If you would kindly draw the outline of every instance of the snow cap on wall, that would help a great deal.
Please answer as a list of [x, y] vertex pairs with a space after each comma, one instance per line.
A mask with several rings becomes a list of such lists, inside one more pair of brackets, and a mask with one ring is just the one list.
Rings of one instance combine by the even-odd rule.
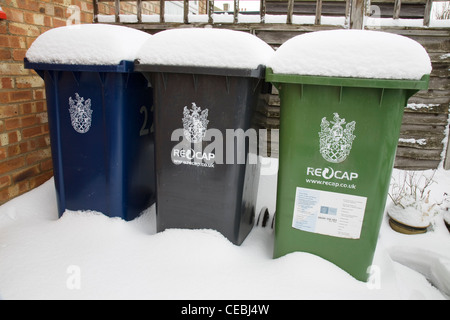
[[138, 54], [138, 59], [141, 64], [172, 66], [211, 67], [224, 68], [249, 69], [255, 69], [260, 65], [266, 65], [274, 50], [267, 43], [255, 36], [245, 32], [223, 29], [201, 28], [185, 28], [183, 29], [175, 29], [163, 31], [156, 34], [145, 43]]
[[385, 32], [361, 30], [332, 30], [330, 31], [321, 31], [308, 33], [297, 36], [285, 42], [276, 52], [268, 63], [268, 67], [272, 68], [274, 73], [319, 76], [390, 79], [402, 79], [419, 80], [424, 75], [430, 74], [432, 68], [430, 59], [426, 51], [418, 42], [406, 37]]
[[117, 65], [123, 60], [132, 61], [136, 58], [136, 54], [141, 45], [152, 35], [127, 27], [102, 24], [83, 24], [63, 27], [52, 29], [39, 36], [33, 43], [27, 52], [26, 57], [30, 62], [39, 63], [89, 65]]

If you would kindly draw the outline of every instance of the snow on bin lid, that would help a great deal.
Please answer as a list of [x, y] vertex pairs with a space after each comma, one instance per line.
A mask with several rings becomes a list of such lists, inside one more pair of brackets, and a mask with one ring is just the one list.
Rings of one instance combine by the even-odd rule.
[[190, 28], [188, 29], [173, 29], [160, 32], [152, 36], [144, 45], [138, 53], [138, 59], [140, 64], [145, 64], [169, 66], [181, 66], [204, 67], [243, 69], [256, 69], [260, 64], [265, 66], [274, 51], [267, 43], [253, 35], [245, 32], [222, 29], [202, 28]]
[[152, 36], [148, 34], [128, 27], [100, 24], [84, 24], [57, 28], [49, 30], [37, 38], [26, 53], [26, 57], [30, 62], [37, 63], [63, 64], [78, 65], [117, 65], [123, 60], [134, 61], [138, 50], [145, 41]]
[[287, 41], [278, 49], [269, 62], [267, 66], [272, 68], [274, 74], [289, 74], [340, 77], [418, 80], [432, 71], [430, 59], [426, 51], [418, 42], [403, 36], [383, 32], [359, 30], [333, 30], [315, 32], [299, 35]]

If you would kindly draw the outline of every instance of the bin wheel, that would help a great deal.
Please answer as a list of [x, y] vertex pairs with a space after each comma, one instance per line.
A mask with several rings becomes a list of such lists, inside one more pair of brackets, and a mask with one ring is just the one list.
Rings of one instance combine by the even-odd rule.
[[260, 212], [258, 216], [257, 222], [257, 226], [260, 226], [264, 228], [268, 225], [268, 220], [269, 222], [270, 215], [269, 211], [267, 207], [263, 207]]

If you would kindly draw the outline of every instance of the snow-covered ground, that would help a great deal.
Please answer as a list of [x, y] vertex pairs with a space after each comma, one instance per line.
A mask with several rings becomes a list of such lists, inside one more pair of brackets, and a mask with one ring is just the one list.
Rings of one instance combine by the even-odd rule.
[[[435, 216], [433, 230], [423, 235], [408, 236], [394, 232], [389, 226], [386, 218], [382, 226], [372, 270], [372, 279], [367, 283], [358, 281], [331, 263], [311, 254], [297, 252], [272, 260], [273, 240], [274, 236], [270, 229], [256, 226], [241, 246], [234, 245], [216, 231], [171, 229], [161, 233], [156, 233], [155, 207], [151, 207], [138, 218], [130, 222], [90, 212], [66, 212], [61, 219], [57, 218], [56, 198], [53, 178], [40, 187], [12, 200], [0, 207], [0, 297], [4, 299], [447, 299], [443, 292], [450, 293], [450, 234], [445, 227], [441, 213]], [[267, 205], [272, 215], [275, 207], [276, 175], [261, 176], [257, 209]], [[450, 188], [450, 171], [439, 170], [432, 186], [432, 195], [438, 198]]]

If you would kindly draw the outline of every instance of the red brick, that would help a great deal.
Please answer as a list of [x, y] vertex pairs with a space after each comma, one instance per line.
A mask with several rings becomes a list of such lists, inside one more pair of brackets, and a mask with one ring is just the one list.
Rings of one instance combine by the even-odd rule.
[[8, 140], [9, 144], [13, 144], [18, 142], [22, 139], [21, 138], [20, 132], [16, 131], [13, 131], [8, 133]]
[[[25, 12], [24, 15], [24, 21], [29, 24], [34, 25], [44, 25], [45, 16], [44, 14], [28, 12]], [[45, 12], [45, 9], [44, 10]]]
[[47, 110], [46, 105], [46, 101], [37, 101], [35, 104], [35, 111], [36, 113], [43, 112]]
[[26, 159], [27, 164], [31, 164], [47, 159], [51, 157], [51, 152], [50, 147], [47, 147], [47, 148], [34, 151], [27, 154]]
[[94, 19], [94, 17], [93, 13], [91, 13], [81, 12], [81, 21], [88, 23], [92, 23]]
[[8, 21], [20, 22], [24, 22], [24, 12], [21, 10], [15, 8], [9, 7], [5, 7], [4, 10], [7, 15], [8, 19]]
[[8, 188], [7, 188], [0, 190], [0, 204], [2, 204], [6, 202], [11, 199], [11, 198]]
[[[9, 157], [16, 156], [25, 152], [22, 150], [22, 146], [25, 144], [15, 144], [13, 145], [7, 146], [7, 152]], [[26, 147], [26, 144], [25, 145]]]
[[[0, 104], [4, 104], [9, 103], [9, 93], [7, 92], [0, 92]], [[1, 114], [0, 116], [1, 118]]]
[[22, 157], [10, 159], [2, 162], [0, 162], [0, 174], [2, 174], [7, 173], [19, 168], [23, 167], [25, 164], [25, 158], [24, 156], [20, 156]]
[[9, 25], [9, 30], [10, 34], [15, 35], [31, 36], [35, 36], [36, 37], [40, 35], [40, 31], [38, 27], [32, 25], [21, 23], [10, 22]]
[[0, 47], [4, 47], [8, 48], [9, 46], [9, 39], [8, 35], [0, 35]]
[[[16, 105], [9, 105], [5, 106], [0, 106], [0, 118], [5, 118], [12, 117], [18, 115], [18, 106]], [[1, 96], [1, 92], [0, 94]]]
[[6, 158], [7, 156], [7, 148], [5, 147], [0, 147], [0, 160], [2, 160]]
[[38, 89], [34, 90], [34, 99], [37, 100], [42, 100], [46, 98], [45, 93], [45, 89]]
[[39, 165], [34, 165], [34, 166], [24, 169], [23, 169], [12, 174], [12, 181], [15, 183], [17, 183], [30, 178], [39, 174], [40, 172]]
[[65, 19], [57, 18], [52, 18], [53, 26], [54, 28], [66, 26], [66, 21]]
[[11, 177], [7, 175], [5, 176], [0, 177], [0, 188], [3, 188], [9, 186], [11, 183]]
[[50, 179], [53, 175], [53, 171], [51, 170], [47, 172], [45, 172], [37, 176], [30, 178], [29, 183], [30, 189], [35, 188], [39, 186]]
[[[52, 27], [53, 26], [51, 17], [47, 16], [45, 16], [44, 19], [44, 26], [48, 27]], [[42, 30], [41, 31], [42, 33]]]
[[38, 123], [39, 122], [39, 118], [35, 115], [31, 115], [33, 116], [26, 116], [21, 118], [21, 126], [22, 128], [32, 126]]
[[25, 49], [26, 47], [26, 41], [24, 37], [23, 36], [9, 35], [0, 35], [0, 47], [19, 48]]
[[11, 199], [10, 196], [9, 191], [8, 193], [8, 188], [7, 188], [0, 190], [0, 204], [4, 204], [6, 202]]
[[39, 8], [39, 2], [34, 0], [17, 0], [17, 4], [20, 9], [24, 9], [32, 11], [38, 12]]
[[64, 5], [64, 3], [65, 5], [64, 0], [53, 0], [54, 3]]
[[54, 4], [52, 0], [48, 0], [48, 3], [45, 4], [45, 15], [48, 16], [54, 16]]
[[38, 136], [34, 138], [30, 139], [23, 143], [21, 143], [21, 149], [25, 152], [31, 151], [43, 148], [45, 148], [49, 147], [49, 143], [47, 143], [47, 140], [45, 136], [43, 134], [42, 136]]
[[55, 6], [54, 9], [54, 13], [55, 17], [64, 18], [65, 16], [65, 10], [66, 12], [65, 8], [59, 7], [60, 6]]
[[25, 49], [17, 49], [13, 50], [13, 57], [14, 61], [23, 61], [25, 57], [27, 50]]
[[26, 37], [26, 48], [30, 48], [32, 44], [37, 38], [38, 37]]
[[29, 151], [29, 146], [30, 140], [25, 140], [27, 141], [24, 141], [19, 144], [18, 144], [20, 148], [20, 153], [25, 153]]
[[31, 90], [27, 90], [25, 91], [11, 91], [9, 94], [9, 102], [13, 102], [12, 103], [16, 102], [29, 101], [33, 99], [32, 92]]
[[89, 2], [85, 2], [86, 6], [86, 10], [85, 11], [91, 12], [93, 13], [94, 6], [93, 3]]
[[7, 130], [11, 130], [19, 128], [21, 124], [21, 122], [20, 118], [12, 118], [10, 119], [6, 119], [5, 122], [5, 129]]
[[48, 171], [53, 169], [53, 167], [52, 158], [48, 158], [50, 159], [47, 159], [41, 162], [41, 171]]
[[19, 188], [19, 195], [20, 195], [30, 190], [29, 183], [28, 181], [23, 181], [17, 184]]
[[23, 114], [27, 114], [34, 113], [35, 111], [35, 107], [33, 103], [22, 103], [20, 107], [21, 112], [19, 113]]
[[42, 134], [43, 134], [42, 126], [38, 126], [34, 127], [28, 128], [22, 130], [22, 138], [25, 139], [32, 137], [38, 136]]
[[7, 60], [11, 59], [11, 51], [7, 48], [3, 49], [0, 49], [0, 60], [4, 61]]
[[0, 78], [0, 88], [3, 89], [13, 89], [14, 87], [14, 82], [12, 78], [10, 77], [2, 77], [4, 78]]
[[16, 184], [15, 184], [0, 191], [0, 202], [5, 202], [28, 191], [30, 190], [29, 187], [29, 182], [27, 181], [23, 181]]
[[21, 77], [17, 77], [15, 82], [16, 82], [17, 89], [18, 88], [39, 88], [43, 87], [44, 83], [42, 79], [38, 76], [23, 76]]

